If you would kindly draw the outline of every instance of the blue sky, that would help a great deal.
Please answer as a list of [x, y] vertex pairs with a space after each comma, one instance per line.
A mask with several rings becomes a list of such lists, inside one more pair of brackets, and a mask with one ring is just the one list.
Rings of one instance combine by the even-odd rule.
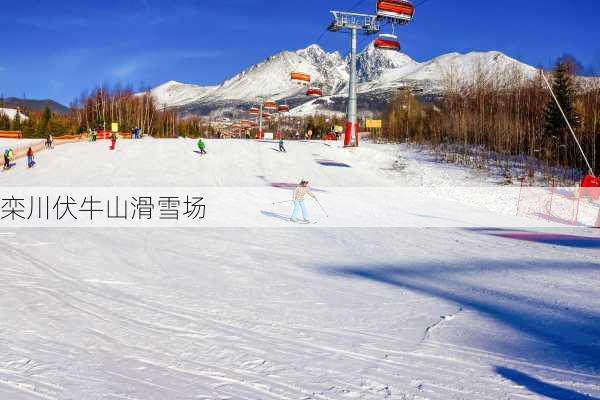
[[[58, 1], [20, 0], [3, 3], [1, 7], [4, 34], [0, 46], [0, 91], [6, 97], [51, 98], [67, 104], [82, 92], [102, 83], [114, 84], [155, 85], [170, 80], [201, 84], [217, 84], [244, 68], [280, 51], [303, 48], [316, 41], [330, 21], [329, 9], [351, 9], [359, 0], [308, 0], [300, 1], [234, 0], [64, 0]], [[398, 31], [405, 52], [420, 62], [451, 51], [498, 50], [532, 65], [549, 65], [563, 53], [571, 53], [585, 66], [600, 70], [600, 0], [427, 0], [417, 10], [415, 22]], [[348, 36], [327, 33], [318, 43], [326, 49], [347, 52]], [[375, 0], [365, 0], [355, 10], [360, 12], [372, 11]]]

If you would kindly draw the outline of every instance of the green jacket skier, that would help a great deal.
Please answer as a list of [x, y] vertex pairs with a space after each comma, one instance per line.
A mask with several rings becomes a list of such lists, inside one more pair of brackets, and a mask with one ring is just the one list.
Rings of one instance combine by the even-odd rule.
[[11, 162], [14, 156], [13, 150], [9, 148], [10, 149], [6, 149], [4, 153], [4, 169], [10, 169], [11, 167]]
[[205, 145], [205, 144], [201, 138], [200, 138], [197, 143], [198, 148], [200, 152], [200, 154], [206, 154]]

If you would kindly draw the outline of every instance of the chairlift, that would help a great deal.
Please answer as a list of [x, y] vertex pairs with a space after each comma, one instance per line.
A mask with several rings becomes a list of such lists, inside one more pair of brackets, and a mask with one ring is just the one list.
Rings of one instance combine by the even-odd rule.
[[276, 102], [270, 100], [266, 100], [268, 101], [265, 101], [263, 107], [265, 110], [272, 111], [276, 111], [278, 108], [278, 106]]
[[258, 115], [260, 112], [259, 108], [255, 107], [251, 107], [248, 111], [249, 114], [252, 115]]
[[401, 47], [400, 43], [397, 39], [397, 36], [393, 34], [380, 34], [378, 38], [374, 42], [375, 48], [385, 50], [389, 50], [400, 51]]
[[289, 112], [289, 106], [286, 104], [282, 104], [278, 106], [278, 112], [281, 113], [285, 113]]
[[291, 79], [292, 81], [302, 85], [306, 85], [310, 84], [311, 80], [311, 79], [310, 75], [305, 73], [299, 72], [291, 72]]
[[405, 0], [377, 0], [377, 17], [384, 19], [390, 19], [394, 23], [406, 24], [412, 20], [415, 12], [415, 8], [411, 1]]
[[314, 87], [309, 87], [309, 88], [307, 91], [306, 95], [310, 97], [321, 97], [323, 96], [323, 92], [320, 88]]

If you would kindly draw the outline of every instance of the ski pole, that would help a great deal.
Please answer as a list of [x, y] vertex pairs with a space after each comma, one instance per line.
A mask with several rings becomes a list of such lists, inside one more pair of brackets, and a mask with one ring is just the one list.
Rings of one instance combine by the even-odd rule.
[[316, 201], [319, 205], [322, 210], [328, 219], [328, 216], [329, 218], [328, 214], [317, 198], [315, 198]]

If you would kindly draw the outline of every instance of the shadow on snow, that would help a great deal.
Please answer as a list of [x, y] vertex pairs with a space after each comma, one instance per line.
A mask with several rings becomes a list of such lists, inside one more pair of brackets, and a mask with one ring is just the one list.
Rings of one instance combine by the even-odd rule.
[[567, 247], [578, 248], [600, 249], [600, 237], [594, 237], [563, 234], [516, 230], [494, 229], [467, 229], [471, 231], [478, 231], [491, 236], [499, 237], [509, 239], [525, 241], [543, 244]]
[[[478, 285], [479, 277], [488, 274], [500, 274], [499, 279], [507, 279], [501, 276], [511, 272], [531, 271], [538, 275], [543, 272], [562, 271], [568, 274], [598, 272], [600, 268], [597, 264], [570, 261], [554, 262], [545, 260], [531, 263], [488, 260], [476, 260], [469, 263], [459, 264], [440, 263], [434, 264], [332, 266], [320, 267], [320, 272], [328, 275], [367, 280], [435, 298], [457, 305], [466, 310], [474, 311], [529, 337], [521, 340], [494, 342], [494, 338], [486, 338], [494, 347], [495, 352], [525, 359], [532, 362], [570, 370], [597, 373], [600, 369], [600, 312], [567, 307], [563, 304], [535, 298], [535, 294], [524, 295], [510, 289], [509, 284], [505, 291]], [[546, 390], [550, 387], [540, 384], [535, 387], [539, 390]], [[534, 381], [530, 379], [527, 383], [534, 385]], [[512, 374], [515, 379], [523, 376]], [[556, 388], [556, 393], [560, 393], [561, 388]], [[519, 279], [517, 274], [513, 279]]]
[[496, 367], [496, 372], [503, 377], [517, 384], [526, 388], [531, 392], [544, 396], [550, 399], [561, 400], [592, 400], [597, 399], [571, 390], [562, 388], [545, 382], [513, 369], [502, 367]]

